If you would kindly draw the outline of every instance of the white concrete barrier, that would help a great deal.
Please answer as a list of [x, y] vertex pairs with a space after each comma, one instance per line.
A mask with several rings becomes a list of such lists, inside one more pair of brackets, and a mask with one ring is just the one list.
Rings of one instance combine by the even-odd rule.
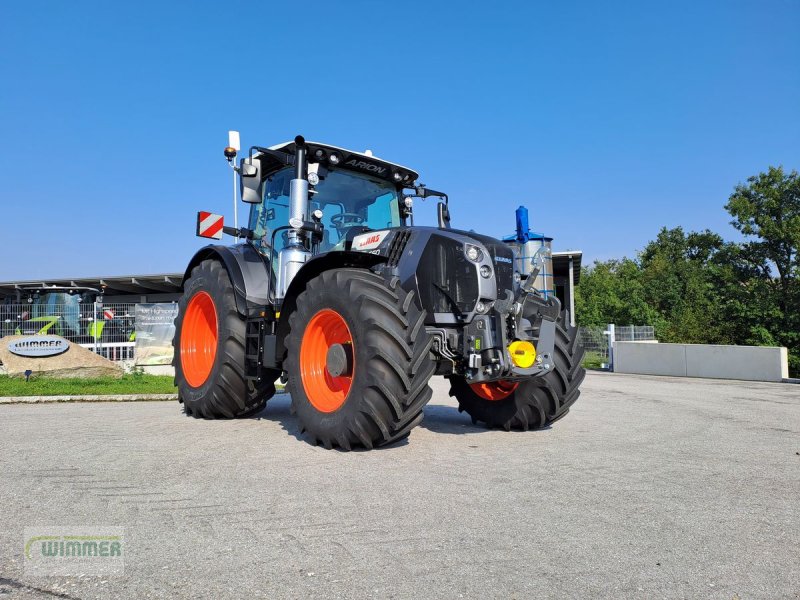
[[614, 349], [614, 372], [623, 373], [712, 378], [779, 382], [788, 377], [788, 350], [783, 347], [766, 347], [742, 346], [686, 344], [648, 344], [637, 342], [616, 342]]

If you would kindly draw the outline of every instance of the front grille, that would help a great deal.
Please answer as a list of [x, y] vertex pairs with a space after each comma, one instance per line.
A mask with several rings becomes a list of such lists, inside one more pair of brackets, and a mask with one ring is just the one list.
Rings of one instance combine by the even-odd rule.
[[389, 247], [387, 264], [392, 267], [397, 266], [410, 237], [412, 233], [408, 230], [401, 230], [396, 234]]
[[[513, 251], [509, 246], [497, 244], [488, 247], [494, 261], [498, 293], [498, 297], [503, 298], [503, 290], [509, 290], [513, 289]], [[498, 257], [507, 259], [507, 261], [497, 261]]]
[[417, 271], [417, 280], [420, 297], [424, 308], [430, 313], [470, 313], [474, 309], [479, 293], [476, 267], [464, 256], [463, 243], [446, 237], [432, 235], [421, 257]]

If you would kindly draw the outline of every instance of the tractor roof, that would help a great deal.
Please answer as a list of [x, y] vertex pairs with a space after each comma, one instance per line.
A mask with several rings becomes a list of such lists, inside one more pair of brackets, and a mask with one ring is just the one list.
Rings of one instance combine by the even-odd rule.
[[[322, 143], [306, 141], [308, 161], [313, 163], [318, 162], [323, 164], [328, 168], [342, 168], [369, 174], [377, 177], [405, 185], [411, 185], [418, 177], [418, 173], [407, 167], [381, 159], [370, 154], [350, 150]], [[269, 147], [271, 150], [293, 155], [297, 152], [294, 140]], [[339, 160], [335, 163], [331, 160], [331, 156], [335, 156]], [[399, 173], [399, 179], [395, 178], [395, 173]], [[266, 167], [267, 171], [273, 170]]]

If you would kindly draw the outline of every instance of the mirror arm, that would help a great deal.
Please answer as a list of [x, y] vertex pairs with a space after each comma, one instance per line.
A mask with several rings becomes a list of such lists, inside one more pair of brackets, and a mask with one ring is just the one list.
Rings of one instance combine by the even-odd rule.
[[244, 227], [240, 228], [236, 228], [227, 226], [223, 226], [223, 233], [224, 233], [233, 237], [242, 238], [249, 240], [255, 239], [255, 232], [252, 230]]
[[422, 184], [409, 189], [414, 189], [414, 196], [419, 197], [424, 199], [430, 197], [438, 197], [443, 198], [446, 204], [449, 204], [449, 199], [446, 193], [427, 188]]

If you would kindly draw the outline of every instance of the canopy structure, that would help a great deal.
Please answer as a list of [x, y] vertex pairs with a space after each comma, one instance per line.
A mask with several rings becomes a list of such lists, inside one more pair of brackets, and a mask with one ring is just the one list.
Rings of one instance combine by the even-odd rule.
[[582, 256], [582, 251], [578, 250], [552, 252], [553, 270], [553, 278], [557, 296], [562, 304], [562, 308], [569, 311], [571, 325], [576, 326], [575, 307], [575, 288], [578, 284], [580, 279]]
[[556, 276], [568, 276], [570, 268], [570, 261], [572, 261], [573, 276], [573, 285], [579, 285], [582, 257], [582, 251], [578, 250], [571, 251], [552, 252], [553, 266], [553, 271]]
[[183, 273], [135, 275], [96, 277], [64, 278], [8, 281], [0, 282], [0, 299], [9, 299], [13, 302], [22, 302], [29, 295], [37, 291], [42, 292], [49, 288], [89, 288], [101, 291], [106, 299], [122, 302], [159, 302], [176, 300], [180, 297]]

